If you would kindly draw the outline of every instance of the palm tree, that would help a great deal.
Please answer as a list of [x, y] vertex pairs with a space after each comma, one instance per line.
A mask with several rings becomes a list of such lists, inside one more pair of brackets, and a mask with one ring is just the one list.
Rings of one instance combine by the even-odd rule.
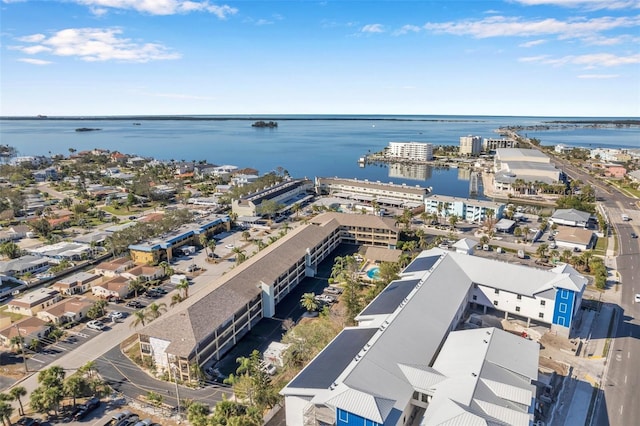
[[17, 351], [21, 351], [23, 347], [24, 340], [25, 339], [21, 336], [16, 335], [11, 338], [9, 342], [10, 348], [14, 348], [15, 347]]
[[40, 342], [39, 339], [33, 338], [29, 343], [28, 347], [31, 351], [36, 352], [40, 346]]
[[312, 312], [317, 310], [318, 306], [318, 304], [315, 299], [315, 295], [312, 291], [308, 293], [304, 293], [301, 298], [300, 301], [301, 306], [307, 310], [308, 312]]
[[144, 289], [145, 288], [144, 284], [141, 279], [137, 278], [139, 279], [134, 279], [129, 282], [128, 289], [129, 292], [133, 292], [136, 298], [138, 297], [138, 292]]
[[451, 226], [451, 227], [455, 229], [455, 225], [458, 223], [459, 219], [457, 215], [455, 214], [449, 217], [449, 222]]
[[167, 311], [166, 304], [164, 303], [159, 303], [159, 304], [154, 302], [148, 306], [146, 310], [146, 314], [149, 320], [151, 321], [158, 318], [160, 316]]
[[211, 255], [211, 257], [214, 257], [214, 252], [216, 248], [216, 244], [215, 240], [210, 240], [208, 243], [208, 247], [210, 251]]
[[593, 253], [589, 251], [586, 251], [582, 253], [581, 258], [585, 265], [585, 271], [589, 272], [590, 270], [590, 266], [589, 262], [592, 257], [593, 257]]
[[173, 294], [171, 299], [170, 306], [171, 307], [172, 307], [181, 302], [184, 300], [180, 294], [176, 293], [177, 294]]
[[541, 259], [544, 258], [546, 258], [546, 254], [549, 246], [545, 243], [543, 243], [539, 245], [536, 251], [538, 255]]
[[246, 260], [246, 256], [244, 251], [242, 248], [238, 247], [234, 247], [232, 251], [232, 252], [236, 254], [236, 264], [238, 265], [245, 261]]
[[146, 313], [142, 310], [138, 310], [133, 313], [133, 317], [134, 319], [132, 323], [131, 324], [131, 328], [136, 327], [139, 325], [145, 326], [147, 317], [146, 318]]
[[[3, 398], [0, 398], [0, 420], [1, 418], [3, 424], [6, 425], [11, 426], [12, 423], [11, 423], [10, 419], [13, 413], [14, 409], [11, 404], [8, 403], [8, 399], [6, 402]], [[4, 395], [5, 394], [0, 394], [0, 397]]]
[[22, 404], [21, 397], [25, 396], [27, 395], [27, 391], [25, 387], [21, 386], [16, 386], [9, 391], [9, 393], [14, 400], [18, 401], [20, 409], [19, 408], [19, 413], [20, 415], [24, 415], [24, 409]]
[[208, 239], [206, 233], [205, 235], [204, 233], [199, 235], [199, 240], [200, 246], [204, 248], [205, 250], [205, 254], [208, 258], [207, 247]]
[[181, 279], [179, 284], [176, 287], [177, 290], [179, 290], [181, 297], [184, 299], [188, 298], [189, 296], [188, 292], [189, 288], [189, 282], [186, 278], [182, 278], [184, 279]]

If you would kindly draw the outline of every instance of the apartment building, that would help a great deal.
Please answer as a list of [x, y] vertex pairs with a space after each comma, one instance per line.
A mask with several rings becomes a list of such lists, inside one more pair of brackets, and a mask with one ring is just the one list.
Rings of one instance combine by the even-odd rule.
[[423, 204], [425, 198], [429, 192], [429, 188], [418, 186], [420, 185], [412, 186], [404, 184], [383, 183], [379, 181], [373, 182], [366, 180], [316, 177], [315, 182], [315, 190], [318, 195], [330, 195], [339, 198], [349, 199], [358, 202], [372, 203], [374, 201], [380, 206], [389, 206], [405, 208], [414, 208]]
[[468, 199], [436, 194], [431, 194], [425, 198], [425, 212], [446, 217], [455, 215], [462, 220], [471, 223], [477, 223], [485, 221], [489, 215], [498, 220], [503, 217], [506, 205], [501, 203], [484, 200]]
[[232, 211], [239, 216], [255, 216], [262, 215], [261, 208], [261, 204], [266, 201], [272, 201], [285, 206], [301, 201], [306, 196], [313, 191], [313, 181], [306, 179], [290, 179], [259, 191], [246, 195], [232, 202]]
[[482, 150], [482, 138], [479, 136], [475, 136], [469, 135], [467, 136], [460, 137], [459, 150], [460, 155], [473, 156], [481, 155], [480, 154]]
[[483, 141], [483, 150], [486, 152], [496, 151], [497, 149], [506, 148], [516, 148], [519, 146], [518, 142], [512, 139], [506, 138], [485, 138]]
[[52, 305], [60, 300], [61, 298], [59, 291], [48, 288], [40, 288], [24, 294], [21, 297], [12, 299], [7, 305], [8, 312], [29, 316], [35, 316], [40, 311]]
[[415, 161], [429, 161], [433, 160], [433, 144], [429, 143], [409, 142], [389, 142], [387, 152], [387, 156], [393, 158]]

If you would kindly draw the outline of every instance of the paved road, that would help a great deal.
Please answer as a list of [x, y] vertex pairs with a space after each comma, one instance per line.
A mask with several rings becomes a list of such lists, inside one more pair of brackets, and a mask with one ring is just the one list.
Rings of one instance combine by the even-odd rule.
[[[593, 425], [619, 425], [623, 426], [637, 424], [640, 417], [640, 404], [638, 404], [638, 394], [640, 390], [640, 371], [637, 367], [640, 359], [640, 305], [634, 302], [634, 293], [640, 293], [640, 245], [638, 239], [631, 238], [631, 231], [640, 234], [640, 212], [634, 208], [637, 200], [628, 197], [615, 190], [604, 185], [582, 171], [576, 170], [565, 162], [560, 162], [564, 170], [569, 176], [590, 184], [596, 188], [596, 196], [602, 199], [606, 212], [614, 226], [618, 237], [618, 255], [615, 261], [622, 285], [617, 302], [619, 306], [615, 331], [607, 367], [602, 379], [603, 391], [599, 396], [597, 410], [592, 420]], [[629, 214], [633, 219], [624, 223], [621, 218], [622, 213]]]

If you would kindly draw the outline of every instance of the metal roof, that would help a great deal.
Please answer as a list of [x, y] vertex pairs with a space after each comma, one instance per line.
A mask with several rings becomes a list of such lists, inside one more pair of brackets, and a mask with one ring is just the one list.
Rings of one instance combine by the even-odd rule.
[[390, 314], [394, 312], [402, 302], [415, 287], [420, 280], [418, 279], [411, 279], [407, 280], [399, 280], [391, 282], [378, 297], [376, 297], [358, 316], [364, 316], [384, 314]]
[[346, 328], [309, 364], [289, 383], [288, 387], [293, 388], [304, 388], [327, 389], [333, 384], [337, 377], [360, 351], [376, 332], [377, 328], [358, 328]]

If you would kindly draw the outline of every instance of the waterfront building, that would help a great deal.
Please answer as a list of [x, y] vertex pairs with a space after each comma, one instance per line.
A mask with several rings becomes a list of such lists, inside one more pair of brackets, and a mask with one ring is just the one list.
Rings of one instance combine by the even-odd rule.
[[11, 241], [19, 240], [25, 237], [29, 234], [31, 235], [29, 226], [24, 225], [14, 225], [3, 228], [0, 232], [0, 243]]
[[544, 270], [436, 249], [422, 253], [379, 295], [355, 318], [359, 326], [346, 328], [305, 367], [280, 393], [285, 396], [286, 424], [292, 426], [311, 424], [363, 425], [446, 424], [467, 419], [462, 423], [531, 425], [534, 416], [539, 349], [539, 344], [491, 327], [454, 332], [470, 308], [479, 307], [504, 311], [505, 315], [550, 324], [553, 330], [568, 336], [574, 315], [578, 312], [586, 280], [569, 266], [562, 265], [551, 270]]
[[590, 150], [590, 158], [594, 159], [598, 159], [602, 161], [616, 163], [623, 163], [631, 160], [632, 156], [629, 151], [624, 149], [604, 148], [598, 148]]
[[334, 197], [353, 200], [357, 202], [364, 202], [371, 203], [374, 201], [380, 206], [388, 206], [408, 208], [412, 209], [422, 205], [427, 194], [429, 193], [430, 189], [416, 185], [417, 186], [409, 186], [405, 184], [398, 185], [391, 183], [371, 182], [367, 180], [316, 177], [315, 182], [315, 190], [318, 195], [330, 195]]
[[230, 217], [227, 215], [211, 215], [192, 223], [184, 225], [178, 229], [168, 234], [149, 241], [129, 246], [129, 251], [131, 258], [135, 264], [142, 265], [150, 265], [157, 264], [162, 261], [169, 261], [175, 256], [174, 250], [185, 245], [190, 245], [199, 244], [199, 236], [203, 234], [210, 236], [217, 233], [230, 230]]
[[433, 144], [429, 143], [409, 142], [389, 142], [389, 145], [387, 149], [387, 157], [394, 158], [401, 160], [420, 161], [429, 161], [433, 160]]
[[0, 261], [0, 274], [4, 274], [8, 276], [18, 277], [28, 273], [34, 274], [43, 271], [49, 267], [49, 259], [31, 255], [25, 255], [18, 258], [5, 261]]
[[482, 148], [482, 138], [479, 136], [475, 136], [469, 135], [467, 136], [460, 137], [460, 141], [459, 150], [460, 155], [473, 156], [480, 155]]
[[15, 298], [6, 304], [8, 312], [28, 316], [35, 316], [40, 311], [52, 305], [61, 299], [60, 292], [54, 289], [48, 288], [40, 288], [26, 293], [19, 298]]
[[563, 144], [557, 144], [556, 146], [555, 144], [554, 151], [557, 153], [561, 154], [565, 154], [571, 152], [573, 149], [574, 148]]
[[549, 220], [550, 223], [555, 223], [559, 225], [563, 225], [567, 226], [587, 228], [594, 218], [589, 212], [580, 211], [575, 209], [557, 209], [553, 214]]
[[110, 298], [122, 299], [126, 297], [129, 292], [129, 284], [130, 280], [128, 278], [121, 276], [115, 276], [108, 280], [92, 285], [92, 294], [106, 300]]
[[432, 214], [437, 214], [440, 216], [450, 216], [455, 215], [465, 221], [470, 223], [474, 222], [476, 223], [483, 222], [488, 216], [488, 212], [492, 210], [492, 217], [498, 220], [502, 218], [506, 208], [505, 204], [486, 200], [468, 199], [436, 194], [431, 194], [425, 198], [425, 212]]
[[498, 149], [509, 148], [517, 148], [519, 145], [519, 143], [513, 139], [507, 138], [485, 138], [483, 141], [483, 150], [486, 152], [492, 152]]
[[94, 271], [97, 274], [108, 277], [113, 277], [122, 273], [131, 268], [135, 265], [133, 261], [127, 257], [122, 257], [109, 261], [103, 262], [97, 265]]
[[[552, 184], [558, 183], [563, 178], [563, 174], [551, 163], [550, 158], [541, 152], [535, 149], [506, 148], [504, 149], [498, 149], [494, 157], [494, 189], [497, 191], [514, 191], [514, 184], [520, 181], [526, 184], [530, 184], [539, 182], [543, 183]], [[530, 191], [527, 186], [527, 193]]]
[[254, 216], [261, 215], [261, 204], [266, 201], [272, 201], [277, 203], [285, 208], [302, 201], [307, 195], [313, 191], [313, 181], [306, 179], [289, 179], [264, 189], [246, 195], [232, 202], [232, 211], [238, 216]]
[[[389, 221], [376, 216], [354, 215], [339, 213], [326, 213], [315, 218], [314, 223], [297, 227], [286, 235], [215, 281], [211, 291], [198, 298], [193, 297], [181, 302], [173, 312], [158, 319], [139, 332], [138, 336], [142, 358], [152, 359], [157, 369], [185, 381], [195, 379], [194, 363], [201, 366], [212, 359], [218, 360], [225, 354], [250, 330], [263, 318], [271, 318], [275, 313], [275, 306], [305, 278], [315, 276], [319, 263], [329, 256], [338, 245], [346, 241], [362, 244], [372, 241], [381, 247], [385, 243], [387, 247], [394, 248], [400, 231], [393, 223], [393, 233], [389, 228]], [[352, 222], [353, 217], [360, 220], [360, 226], [356, 229]]]
[[33, 255], [44, 257], [51, 259], [53, 263], [56, 263], [63, 260], [79, 260], [90, 255], [92, 251], [92, 249], [89, 244], [69, 242], [60, 242], [53, 244], [45, 245], [41, 247], [27, 249], [28, 252]]

